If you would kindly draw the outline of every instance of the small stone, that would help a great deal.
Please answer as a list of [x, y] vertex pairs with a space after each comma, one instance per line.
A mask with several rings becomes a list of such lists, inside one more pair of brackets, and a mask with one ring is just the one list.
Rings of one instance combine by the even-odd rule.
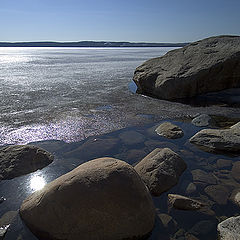
[[168, 194], [168, 199], [169, 205], [174, 207], [175, 208], [181, 210], [197, 210], [204, 206], [204, 204], [198, 201], [191, 198], [186, 197], [181, 195], [175, 194]]
[[155, 130], [158, 135], [171, 139], [174, 139], [183, 137], [184, 134], [182, 129], [179, 127], [169, 122], [165, 122], [161, 124], [155, 129], [157, 130]]
[[231, 217], [218, 224], [217, 229], [219, 234], [220, 240], [239, 240], [240, 238], [240, 216], [236, 217]]
[[208, 173], [200, 169], [196, 169], [191, 171], [192, 175], [194, 181], [199, 182], [201, 182], [209, 184], [216, 184], [217, 182], [216, 178], [210, 173]]
[[161, 222], [166, 230], [171, 232], [175, 232], [177, 225], [177, 223], [170, 215], [162, 213], [163, 214], [158, 214], [158, 216], [161, 221]]
[[0, 204], [4, 202], [5, 200], [6, 202], [6, 198], [2, 197], [0, 199]]
[[240, 207], [240, 189], [234, 189], [230, 197], [230, 200], [239, 207]]
[[192, 120], [192, 124], [199, 127], [205, 127], [211, 125], [215, 124], [214, 123], [214, 121], [209, 115], [205, 114], [202, 114], [196, 117]]
[[0, 227], [0, 239], [4, 239], [5, 234], [6, 234], [8, 229], [10, 226], [11, 225], [8, 225]]
[[229, 190], [225, 187], [221, 185], [210, 185], [204, 189], [205, 193], [209, 196], [216, 202], [221, 205], [223, 205], [227, 204], [228, 199], [229, 195]]
[[202, 235], [206, 235], [210, 233], [215, 227], [215, 222], [208, 220], [205, 220], [198, 222], [193, 226], [189, 232], [192, 234], [197, 236]]
[[231, 160], [223, 159], [218, 159], [217, 162], [217, 166], [219, 169], [223, 168], [227, 168], [232, 166], [232, 161]]
[[195, 193], [197, 189], [196, 185], [193, 183], [189, 183], [189, 184], [186, 189], [186, 194], [190, 195]]
[[9, 211], [5, 213], [0, 219], [0, 226], [6, 226], [11, 224], [16, 217], [18, 213], [17, 211]]
[[240, 161], [236, 161], [238, 162], [233, 163], [233, 165], [232, 169], [231, 174], [236, 181], [240, 182]]

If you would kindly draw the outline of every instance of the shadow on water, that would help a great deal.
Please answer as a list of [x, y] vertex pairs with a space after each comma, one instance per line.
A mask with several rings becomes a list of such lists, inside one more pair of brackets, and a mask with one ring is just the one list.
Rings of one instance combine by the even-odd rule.
[[[170, 190], [159, 197], [153, 197], [156, 209], [156, 218], [155, 227], [151, 235], [148, 240], [163, 239], [186, 239], [186, 235], [198, 237], [196, 239], [212, 240], [217, 238], [216, 226], [220, 220], [240, 213], [239, 209], [229, 199], [226, 203], [221, 204], [207, 194], [204, 190], [208, 184], [193, 180], [192, 171], [197, 169], [213, 176], [217, 179], [218, 184], [221, 184], [228, 188], [226, 194], [230, 194], [233, 189], [239, 187], [240, 183], [233, 179], [231, 175], [231, 167], [218, 169], [217, 162], [218, 159], [226, 159], [231, 161], [231, 164], [236, 161], [240, 161], [239, 155], [234, 157], [223, 155], [204, 152], [193, 145], [189, 143], [188, 139], [201, 129], [187, 122], [170, 121], [180, 127], [184, 130], [184, 135], [181, 139], [170, 140], [156, 134], [155, 129], [161, 122], [147, 125], [127, 128], [123, 129], [103, 135], [91, 137], [79, 142], [67, 143], [55, 140], [31, 143], [52, 152], [55, 156], [54, 162], [42, 169], [30, 174], [15, 178], [11, 180], [4, 180], [0, 182], [0, 196], [4, 196], [7, 200], [0, 204], [0, 216], [9, 211], [17, 211], [24, 199], [32, 193], [37, 190], [39, 184], [47, 183], [70, 171], [79, 165], [92, 159], [105, 156], [117, 158], [125, 161], [132, 165], [134, 165], [149, 153], [157, 147], [161, 148], [168, 147], [179, 154], [187, 164], [188, 168], [181, 177], [179, 183]], [[174, 193], [183, 195], [193, 197], [209, 204], [209, 208], [206, 212], [196, 211], [186, 211], [170, 209], [167, 203], [167, 193]], [[26, 227], [18, 215], [10, 227], [4, 239], [5, 240], [11, 240], [20, 237], [25, 240], [34, 240], [36, 238]], [[171, 220], [165, 227], [161, 219], [162, 214], [167, 214]], [[195, 191], [189, 192], [188, 186], [191, 184], [196, 187]]]

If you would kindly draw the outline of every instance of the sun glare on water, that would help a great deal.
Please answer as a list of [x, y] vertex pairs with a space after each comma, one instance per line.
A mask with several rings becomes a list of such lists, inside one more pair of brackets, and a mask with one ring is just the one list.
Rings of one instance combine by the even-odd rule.
[[40, 176], [33, 176], [30, 181], [30, 186], [33, 191], [36, 191], [42, 189], [46, 184], [46, 182], [44, 178]]

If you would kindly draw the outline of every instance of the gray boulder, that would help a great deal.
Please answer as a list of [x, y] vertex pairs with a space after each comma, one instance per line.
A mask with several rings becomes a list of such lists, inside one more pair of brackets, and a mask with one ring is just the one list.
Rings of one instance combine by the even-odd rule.
[[240, 36], [218, 36], [201, 40], [190, 44], [182, 48], [171, 51], [164, 56], [148, 60], [136, 69], [133, 79], [137, 86], [137, 92], [143, 94], [156, 97], [162, 99], [170, 100], [174, 99], [190, 97], [205, 93], [223, 90], [229, 88], [235, 88], [240, 86]]
[[60, 177], [48, 184], [41, 190], [34, 193], [27, 198], [22, 204], [20, 210], [20, 215], [29, 228], [41, 239], [67, 240], [87, 240], [104, 239], [106, 240], [137, 239], [146, 235], [151, 231], [154, 225], [155, 215], [155, 208], [150, 194], [143, 182], [132, 166], [122, 161], [111, 158], [100, 158], [84, 163], [70, 172]]
[[51, 154], [44, 150], [35, 146], [25, 145], [12, 145], [14, 146], [2, 147], [0, 150], [0, 180], [5, 179], [9, 179], [33, 172], [44, 167], [48, 165], [52, 162], [54, 157]]
[[165, 122], [161, 124], [155, 129], [155, 131], [156, 133], [161, 136], [171, 139], [175, 139], [183, 137], [184, 133], [182, 129], [174, 124], [173, 124], [169, 122]]
[[240, 238], [240, 216], [236, 217], [231, 217], [225, 220], [218, 224], [217, 228], [219, 235], [220, 240], [239, 240]]
[[198, 146], [203, 148], [203, 150], [210, 151], [218, 151], [235, 152], [240, 152], [240, 122], [227, 129], [204, 129], [195, 134], [193, 137], [191, 137], [189, 141], [194, 144]]
[[170, 189], [177, 184], [180, 177], [182, 173], [183, 173], [187, 166], [181, 157], [170, 149], [166, 148], [160, 149], [161, 148], [156, 148], [142, 160], [134, 167], [137, 172], [141, 177], [146, 185], [149, 189], [152, 195], [157, 196], [161, 195], [164, 192]]

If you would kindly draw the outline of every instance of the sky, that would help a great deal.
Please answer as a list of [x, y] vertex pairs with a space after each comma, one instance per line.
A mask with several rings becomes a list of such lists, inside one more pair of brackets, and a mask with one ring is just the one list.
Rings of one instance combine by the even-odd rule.
[[240, 35], [240, 0], [0, 0], [0, 41], [81, 41], [85, 40], [104, 41], [155, 42], [189, 42], [212, 36], [221, 35]]

